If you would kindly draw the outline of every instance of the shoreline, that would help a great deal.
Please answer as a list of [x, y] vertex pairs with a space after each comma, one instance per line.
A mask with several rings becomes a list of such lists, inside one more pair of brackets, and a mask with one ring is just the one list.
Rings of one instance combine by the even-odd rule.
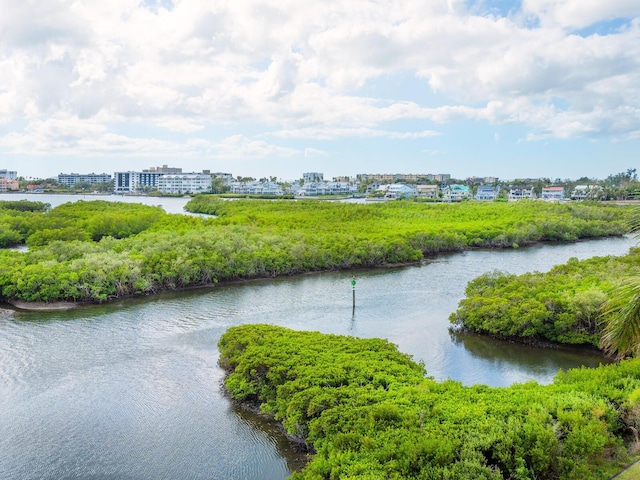
[[467, 246], [462, 248], [446, 249], [435, 252], [423, 252], [423, 258], [413, 261], [396, 262], [365, 266], [357, 265], [344, 268], [336, 268], [324, 270], [318, 270], [302, 271], [290, 274], [270, 276], [262, 276], [215, 281], [207, 284], [192, 285], [176, 288], [159, 290], [145, 293], [112, 297], [103, 302], [91, 301], [76, 301], [62, 300], [49, 302], [37, 301], [33, 302], [21, 300], [10, 300], [0, 301], [0, 308], [4, 305], [13, 307], [15, 309], [25, 311], [61, 311], [96, 305], [101, 305], [123, 300], [147, 297], [165, 293], [178, 292], [200, 289], [208, 289], [220, 286], [290, 277], [294, 277], [332, 272], [345, 272], [362, 270], [404, 267], [418, 265], [423, 262], [432, 260], [441, 255], [447, 255], [469, 251], [483, 250], [490, 251], [500, 251], [517, 248], [527, 248], [539, 245], [549, 245], [569, 243], [579, 243], [584, 241], [599, 240], [615, 237], [626, 237], [622, 235], [608, 235], [600, 237], [590, 237], [580, 238], [572, 242], [542, 241], [537, 241], [515, 246]]
[[59, 311], [75, 309], [79, 306], [90, 305], [90, 303], [84, 302], [54, 301], [56, 302], [31, 302], [20, 300], [15, 300], [5, 303], [19, 310], [32, 311]]

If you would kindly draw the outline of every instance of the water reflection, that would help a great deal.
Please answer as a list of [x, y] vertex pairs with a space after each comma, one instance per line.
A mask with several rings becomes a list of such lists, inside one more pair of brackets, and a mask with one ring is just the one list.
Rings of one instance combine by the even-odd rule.
[[604, 357], [597, 349], [586, 347], [554, 346], [548, 345], [544, 348], [512, 342], [481, 335], [471, 332], [450, 329], [450, 336], [453, 343], [462, 347], [476, 360], [491, 363], [496, 370], [503, 370], [511, 367], [514, 363], [534, 372], [537, 376], [544, 377], [555, 374], [560, 369], [565, 370], [580, 365], [587, 367], [594, 368], [602, 364], [609, 364], [614, 362], [611, 358]]

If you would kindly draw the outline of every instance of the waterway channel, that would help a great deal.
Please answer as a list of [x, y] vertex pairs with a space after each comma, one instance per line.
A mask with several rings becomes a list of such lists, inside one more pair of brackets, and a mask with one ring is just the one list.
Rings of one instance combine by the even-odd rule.
[[[182, 479], [277, 480], [286, 478], [299, 464], [299, 457], [271, 424], [235, 409], [220, 389], [223, 373], [218, 366], [217, 340], [229, 326], [247, 323], [268, 323], [303, 329], [365, 337], [385, 337], [425, 364], [428, 374], [437, 379], [451, 378], [466, 384], [482, 383], [498, 387], [531, 380], [547, 384], [559, 369], [597, 365], [605, 360], [596, 353], [566, 349], [543, 350], [472, 335], [454, 336], [449, 331], [448, 315], [455, 310], [469, 279], [496, 269], [514, 273], [544, 271], [571, 258], [625, 254], [635, 242], [627, 238], [613, 238], [562, 245], [544, 245], [505, 251], [475, 251], [439, 256], [413, 266], [344, 272], [334, 272], [218, 286], [214, 288], [171, 293], [60, 312], [25, 312], [0, 308], [0, 479], [42, 479], [135, 480]], [[356, 310], [352, 309], [351, 275], [356, 274]]]

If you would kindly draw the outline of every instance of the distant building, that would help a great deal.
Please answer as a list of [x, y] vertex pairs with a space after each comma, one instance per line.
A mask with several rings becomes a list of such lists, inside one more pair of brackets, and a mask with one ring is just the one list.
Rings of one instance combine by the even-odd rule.
[[439, 195], [439, 190], [440, 190], [438, 185], [434, 185], [428, 184], [430, 185], [417, 185], [416, 188], [415, 193], [417, 197], [424, 198], [437, 199]]
[[380, 191], [384, 194], [384, 198], [389, 199], [410, 198], [414, 193], [414, 189], [404, 184], [395, 183], [393, 184], [380, 185], [378, 189]]
[[456, 201], [460, 201], [472, 198], [472, 193], [470, 187], [466, 185], [457, 184], [453, 184], [447, 186], [444, 190], [444, 200], [453, 202]]
[[476, 200], [483, 201], [491, 201], [496, 199], [498, 195], [498, 189], [490, 185], [479, 185], [477, 188], [476, 193], [474, 197]]
[[275, 182], [262, 182], [258, 181], [244, 182], [236, 182], [238, 181], [230, 183], [230, 192], [235, 194], [254, 195], [269, 195], [280, 196], [284, 194], [284, 193], [280, 185]]
[[10, 171], [6, 169], [0, 169], [0, 179], [16, 180], [17, 178], [17, 172], [15, 171]]
[[323, 182], [323, 173], [315, 172], [305, 172], [307, 173], [303, 173], [303, 179], [305, 183], [310, 182], [308, 183], [315, 182]]
[[346, 176], [337, 176], [339, 177], [334, 177], [333, 180], [335, 182], [347, 182], [347, 183], [351, 182], [351, 181], [350, 177]]
[[357, 187], [353, 186], [348, 182], [304, 182], [304, 184], [292, 186], [292, 191], [295, 195], [306, 196], [331, 195], [348, 195], [357, 192]]
[[549, 201], [560, 201], [564, 199], [564, 187], [558, 186], [553, 186], [549, 187], [543, 187], [542, 189], [541, 196], [542, 200]]
[[147, 171], [140, 172], [131, 171], [127, 172], [114, 172], [114, 192], [119, 193], [128, 193], [141, 192], [146, 190], [157, 189], [158, 183], [158, 179], [166, 173], [154, 172]]
[[515, 201], [525, 199], [530, 199], [535, 198], [535, 194], [532, 186], [513, 186], [509, 188], [508, 201]]
[[470, 177], [466, 179], [466, 183], [471, 184], [484, 184], [482, 185], [497, 184], [498, 182], [498, 177], [479, 177], [473, 176], [475, 177]]
[[1, 177], [0, 178], [0, 192], [17, 191], [19, 190], [19, 183], [16, 179], [12, 179]]
[[450, 181], [451, 179], [451, 175], [449, 174], [435, 174], [432, 179], [429, 180], [434, 181], [436, 181], [440, 183], [446, 183]]
[[69, 173], [71, 174], [60, 173], [58, 176], [58, 182], [68, 187], [72, 187], [75, 183], [87, 183], [91, 184], [104, 183], [109, 183], [112, 179], [111, 175], [105, 173], [99, 174], [91, 173], [87, 174]]
[[597, 198], [602, 192], [602, 187], [599, 185], [576, 185], [571, 194], [571, 199], [577, 201]]
[[222, 179], [226, 185], [230, 185], [233, 181], [233, 175], [230, 173], [216, 172], [211, 175], [215, 179]]
[[157, 188], [159, 192], [169, 194], [201, 193], [210, 191], [212, 187], [212, 179], [211, 174], [199, 173], [184, 173], [172, 174], [170, 173], [159, 176], [157, 183]]
[[163, 165], [160, 167], [151, 167], [148, 169], [143, 170], [143, 172], [165, 173], [182, 173], [182, 168], [176, 167], [168, 167], [167, 165]]

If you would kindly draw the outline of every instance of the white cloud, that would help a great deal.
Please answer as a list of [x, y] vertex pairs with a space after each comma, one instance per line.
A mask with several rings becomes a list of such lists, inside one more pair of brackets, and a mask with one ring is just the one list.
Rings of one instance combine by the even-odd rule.
[[322, 150], [311, 148], [305, 148], [304, 151], [304, 157], [309, 157], [326, 156], [327, 152]]
[[270, 144], [264, 141], [247, 138], [241, 135], [234, 135], [224, 139], [222, 142], [212, 145], [212, 153], [214, 158], [229, 159], [263, 158], [274, 157], [286, 157], [299, 156], [304, 153], [299, 150]]
[[380, 130], [363, 127], [355, 128], [323, 127], [310, 127], [306, 128], [299, 128], [274, 132], [271, 135], [276, 137], [285, 138], [324, 139], [325, 140], [348, 137], [355, 138], [370, 138], [379, 137], [399, 140], [403, 140], [434, 137], [440, 135], [439, 132], [428, 130], [422, 131], [404, 132]]
[[640, 16], [640, 4], [635, 0], [617, 0], [613, 1], [591, 0], [523, 0], [522, 9], [525, 14], [537, 17], [543, 25], [554, 26], [565, 28], [583, 28], [599, 22], [622, 18], [636, 17]]
[[[463, 0], [414, 0], [301, 2], [297, 0], [257, 0], [252, 2], [191, 0], [174, 1], [171, 9], [130, 0], [70, 3], [58, 0], [35, 3], [0, 0], [2, 41], [0, 48], [0, 124], [17, 126], [2, 138], [0, 146], [10, 152], [44, 152], [53, 148], [72, 154], [153, 151], [192, 156], [198, 150], [187, 139], [201, 135], [205, 128], [221, 126], [240, 135], [208, 146], [210, 153], [224, 157], [301, 154], [297, 148], [269, 144], [260, 139], [269, 134], [282, 139], [387, 138], [393, 141], [438, 136], [435, 130], [397, 127], [395, 122], [449, 123], [467, 119], [527, 126], [531, 131], [529, 138], [605, 137], [615, 139], [636, 138], [640, 129], [640, 4], [634, 0], [523, 0], [520, 12], [513, 8], [508, 16], [478, 14]], [[400, 75], [416, 78], [415, 91], [389, 91], [377, 96], [363, 93], [366, 86]], [[129, 125], [150, 124], [184, 136], [181, 140], [143, 139], [122, 132]], [[625, 26], [609, 34], [578, 36], [572, 30], [615, 19], [624, 19]], [[420, 89], [436, 99], [427, 101]]]

